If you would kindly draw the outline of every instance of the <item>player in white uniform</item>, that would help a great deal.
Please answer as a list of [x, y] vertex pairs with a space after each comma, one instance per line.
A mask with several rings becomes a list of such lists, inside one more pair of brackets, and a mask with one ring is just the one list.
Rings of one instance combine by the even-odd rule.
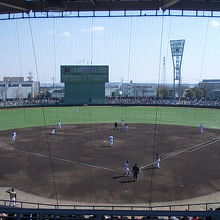
[[200, 127], [200, 133], [203, 133], [204, 131], [204, 125], [202, 124], [201, 123], [199, 129]]
[[124, 172], [123, 176], [130, 176], [129, 162], [130, 161], [126, 161], [125, 164], [124, 168]]
[[57, 129], [53, 128], [52, 127], [51, 134], [55, 135], [56, 134], [56, 130]]
[[121, 122], [122, 127], [124, 127], [125, 121], [122, 117]]
[[16, 134], [17, 136], [16, 131], [13, 131], [12, 134], [12, 141], [15, 142], [16, 140]]
[[159, 154], [157, 152], [156, 157], [156, 168], [160, 169], [160, 162], [161, 160]]
[[113, 146], [114, 141], [114, 137], [112, 135], [110, 136], [109, 137], [109, 145], [112, 146]]
[[125, 123], [124, 127], [125, 125], [124, 129], [126, 133], [128, 130], [128, 123]]
[[15, 188], [12, 188], [8, 190], [5, 192], [9, 193], [10, 199], [10, 206], [16, 206], [16, 193], [14, 189]]
[[61, 121], [58, 121], [58, 128], [62, 128], [62, 126]]

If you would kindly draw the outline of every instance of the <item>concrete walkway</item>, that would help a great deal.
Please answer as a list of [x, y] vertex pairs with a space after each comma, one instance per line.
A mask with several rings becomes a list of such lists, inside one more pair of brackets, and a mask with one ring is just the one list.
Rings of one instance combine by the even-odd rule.
[[[220, 191], [218, 192], [190, 199], [177, 201], [168, 202], [156, 203], [152, 203], [151, 206], [165, 206], [176, 205], [189, 204], [202, 203], [206, 203], [219, 202], [219, 204], [209, 205], [208, 204], [208, 209], [211, 208], [216, 209], [214, 208], [220, 207]], [[42, 208], [53, 208], [49, 206], [49, 204], [53, 205], [57, 205], [57, 201], [54, 199], [45, 198], [20, 191], [15, 189], [17, 193], [17, 201], [24, 202], [39, 203], [48, 204], [48, 206], [39, 206]], [[68, 205], [72, 206], [68, 208], [73, 208], [74, 205], [91, 206], [93, 205], [102, 206], [144, 206], [148, 207], [149, 205], [148, 203], [142, 204], [112, 204], [114, 203], [103, 204], [85, 203], [72, 201], [58, 201], [58, 205]], [[11, 187], [0, 187], [0, 200], [9, 200], [9, 195], [6, 191]], [[190, 210], [205, 210], [205, 206], [203, 205], [201, 206], [191, 206]], [[37, 205], [35, 205], [31, 204], [31, 205], [26, 204], [22, 206], [24, 207], [31, 208], [37, 208]], [[178, 206], [174, 209], [179, 210], [184, 210], [188, 208], [187, 206]], [[156, 210], [162, 209], [166, 209], [164, 208], [157, 208]], [[20, 207], [19, 202], [16, 207]], [[60, 207], [63, 208], [65, 207]]]

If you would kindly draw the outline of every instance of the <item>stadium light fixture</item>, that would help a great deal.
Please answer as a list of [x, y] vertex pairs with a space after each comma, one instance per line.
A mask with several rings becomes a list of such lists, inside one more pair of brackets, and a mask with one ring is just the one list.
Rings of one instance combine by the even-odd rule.
[[176, 98], [176, 81], [177, 81], [179, 89], [179, 93], [178, 95], [179, 99], [181, 96], [180, 92], [181, 78], [181, 67], [183, 54], [185, 42], [185, 40], [171, 40], [170, 43], [172, 56], [174, 72], [173, 81], [173, 98]]

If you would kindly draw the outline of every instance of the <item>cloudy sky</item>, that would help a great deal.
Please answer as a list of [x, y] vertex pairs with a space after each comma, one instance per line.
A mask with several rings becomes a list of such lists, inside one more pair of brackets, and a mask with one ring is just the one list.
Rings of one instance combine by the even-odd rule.
[[[21, 76], [28, 77], [27, 72], [32, 72], [35, 80], [39, 80], [45, 83], [52, 82], [53, 77], [56, 82], [60, 82], [60, 65], [84, 65], [88, 64], [101, 65], [109, 65], [110, 82], [128, 81], [139, 82], [153, 82], [157, 83], [162, 82], [172, 83], [173, 79], [173, 67], [170, 46], [170, 40], [174, 40], [185, 39], [185, 45], [182, 66], [182, 83], [196, 83], [204, 79], [220, 79], [220, 20], [216, 18], [169, 17], [138, 17], [116, 18], [107, 18], [95, 17], [93, 18], [67, 18], [33, 19], [0, 21], [1, 38], [0, 45], [0, 81], [5, 76]], [[166, 59], [166, 73], [163, 72], [163, 59], [164, 55]]]

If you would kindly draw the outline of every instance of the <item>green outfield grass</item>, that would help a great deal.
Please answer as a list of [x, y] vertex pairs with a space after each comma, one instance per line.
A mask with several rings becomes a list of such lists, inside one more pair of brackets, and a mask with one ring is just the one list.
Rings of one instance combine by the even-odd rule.
[[85, 106], [81, 107], [48, 107], [44, 108], [40, 107], [36, 108], [24, 108], [2, 109], [0, 111], [0, 130], [6, 130], [8, 129], [41, 126], [46, 125], [57, 125], [59, 119], [63, 124], [86, 123], [114, 123], [115, 121], [119, 121], [123, 118], [129, 123], [136, 123], [163, 124], [187, 126], [193, 126], [198, 127], [202, 122], [206, 128], [211, 128], [220, 129], [220, 110], [216, 109], [173, 107], [159, 107], [137, 106], [128, 107], [106, 106]]

